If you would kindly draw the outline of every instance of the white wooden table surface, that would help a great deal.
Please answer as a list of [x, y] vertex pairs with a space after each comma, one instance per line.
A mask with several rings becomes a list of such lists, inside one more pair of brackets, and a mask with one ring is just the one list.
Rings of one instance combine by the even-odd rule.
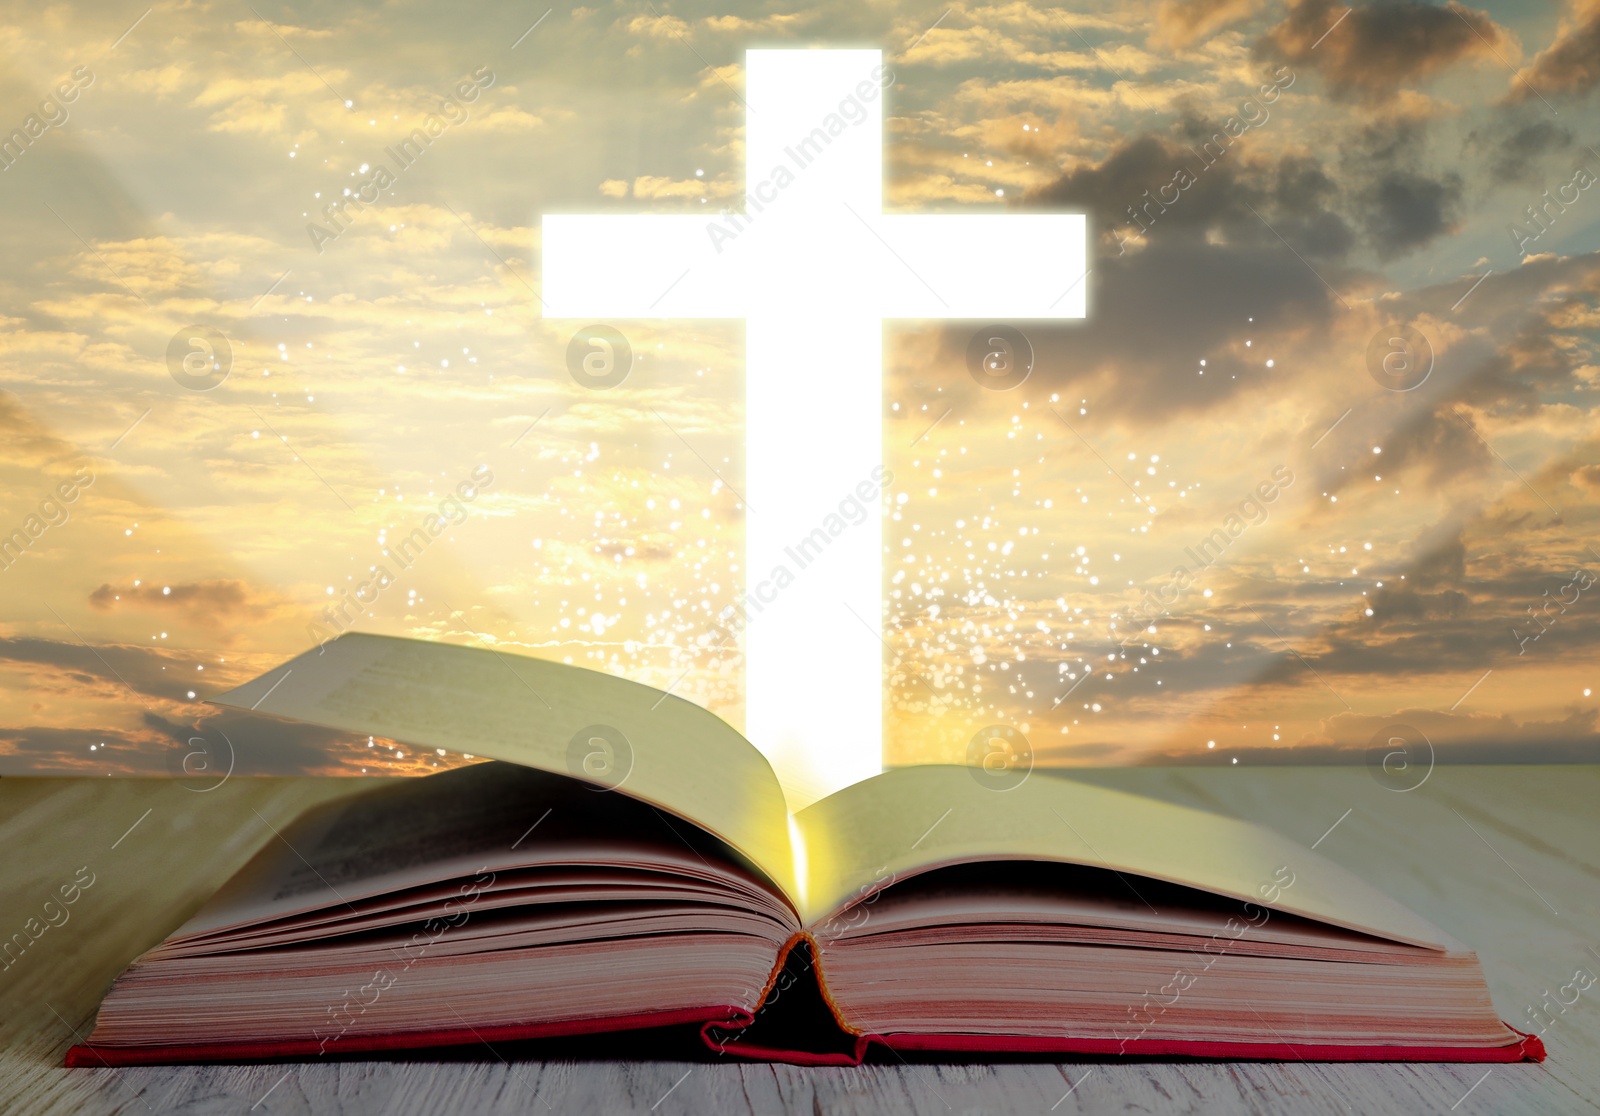
[[[82, 866], [95, 875], [92, 887], [0, 975], [0, 1113], [52, 1114], [537, 1113], [1237, 1113], [1574, 1113], [1600, 1110], [1600, 983], [1546, 1025], [1547, 1063], [1509, 1066], [1125, 1063], [872, 1065], [848, 1070], [574, 1056], [545, 1062], [513, 1050], [465, 1049], [450, 1060], [65, 1070], [60, 1061], [75, 1032], [86, 1033], [102, 991], [123, 965], [178, 924], [270, 834], [306, 804], [353, 788], [352, 781], [235, 779], [205, 794], [168, 781], [3, 779], [0, 790], [0, 941], [15, 933]], [[1527, 1013], [1582, 968], [1600, 976], [1600, 767], [1440, 767], [1417, 789], [1403, 794], [1382, 786], [1362, 768], [1140, 769], [1074, 772], [1072, 778], [1158, 796], [1267, 824], [1309, 846], [1338, 822], [1317, 847], [1477, 949], [1502, 1017], [1528, 1031]]]

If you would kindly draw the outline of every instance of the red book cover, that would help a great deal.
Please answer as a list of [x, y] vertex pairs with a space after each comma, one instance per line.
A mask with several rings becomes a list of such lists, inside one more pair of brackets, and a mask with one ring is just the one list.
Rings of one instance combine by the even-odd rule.
[[697, 1029], [707, 1056], [814, 1066], [855, 1066], [871, 1059], [876, 1051], [947, 1055], [954, 1059], [1155, 1058], [1224, 1061], [1424, 1062], [1487, 1063], [1542, 1062], [1546, 1053], [1540, 1038], [1506, 1027], [1520, 1038], [1498, 1047], [1419, 1045], [1360, 1045], [1219, 1041], [1200, 1036], [1190, 1040], [942, 1033], [865, 1034], [849, 1030], [815, 975], [809, 942], [799, 936], [787, 945], [762, 995], [762, 1006], [754, 1013], [730, 1006], [551, 1022], [474, 1027], [458, 1026], [402, 1033], [347, 1035], [332, 1046], [319, 1038], [259, 1043], [204, 1043], [157, 1046], [75, 1045], [66, 1052], [65, 1066], [86, 1066], [310, 1060], [332, 1055], [387, 1054], [441, 1047], [502, 1043], [588, 1035], [614, 1043], [629, 1033], [662, 1028]]

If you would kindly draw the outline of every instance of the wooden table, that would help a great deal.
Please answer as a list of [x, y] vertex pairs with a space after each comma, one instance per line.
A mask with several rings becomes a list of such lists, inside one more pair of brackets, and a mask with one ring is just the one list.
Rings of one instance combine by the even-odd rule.
[[[303, 806], [364, 786], [367, 780], [234, 779], [208, 792], [167, 780], [3, 779], [0, 790], [0, 941], [9, 937], [82, 867], [95, 877], [61, 925], [49, 928], [0, 974], [0, 1114], [179, 1113], [183, 1114], [638, 1112], [738, 1113], [1219, 1112], [1306, 1113], [1578, 1113], [1600, 1109], [1600, 983], [1546, 1026], [1547, 1063], [1503, 1066], [1127, 1063], [871, 1065], [848, 1070], [700, 1063], [683, 1060], [532, 1060], [524, 1053], [476, 1048], [447, 1059], [236, 1066], [64, 1070], [60, 1062], [75, 1033], [86, 1034], [107, 982], [130, 960], [182, 922], [215, 887]], [[1140, 792], [1265, 823], [1342, 863], [1478, 949], [1501, 1017], [1530, 1030], [1527, 1012], [1582, 968], [1600, 977], [1600, 767], [1440, 767], [1417, 789], [1402, 794], [1381, 785], [1362, 768], [1187, 768], [1074, 771], [1073, 779]]]

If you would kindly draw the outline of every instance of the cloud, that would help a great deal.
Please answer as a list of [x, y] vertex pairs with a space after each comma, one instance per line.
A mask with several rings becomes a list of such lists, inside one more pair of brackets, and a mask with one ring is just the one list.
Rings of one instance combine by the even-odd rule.
[[1416, 620], [1427, 619], [1458, 619], [1465, 614], [1469, 606], [1469, 597], [1458, 590], [1448, 590], [1435, 594], [1425, 594], [1413, 588], [1387, 586], [1376, 591], [1370, 598], [1369, 606], [1373, 611], [1372, 621], [1375, 626], [1394, 619]]
[[161, 67], [134, 71], [122, 78], [125, 87], [133, 91], [149, 93], [160, 99], [170, 98], [195, 81], [188, 70], [176, 63], [169, 63]]
[[754, 32], [791, 31], [814, 18], [814, 12], [797, 13], [772, 13], [756, 19], [733, 15], [710, 16], [702, 19], [702, 25], [711, 31], [730, 34], [748, 34]]
[[1600, 750], [1600, 710], [1573, 710], [1558, 719], [1520, 721], [1510, 715], [1483, 712], [1455, 713], [1419, 708], [1401, 708], [1386, 716], [1343, 712], [1324, 720], [1318, 743], [1345, 749], [1367, 749], [1373, 737], [1400, 722], [1418, 729], [1431, 741], [1449, 741], [1435, 746], [1448, 762], [1574, 762], [1570, 759], [1529, 759], [1530, 750], [1536, 749], [1548, 756], [1573, 755], [1573, 748], [1593, 759]]
[[1452, 170], [1435, 175], [1424, 168], [1428, 142], [1428, 122], [1415, 116], [1397, 115], [1367, 123], [1357, 131], [1341, 160], [1341, 173], [1352, 183], [1353, 207], [1379, 260], [1386, 261], [1403, 256], [1457, 230], [1464, 191], [1460, 174]]
[[1387, 260], [1406, 254], [1456, 229], [1456, 213], [1462, 197], [1462, 183], [1458, 174], [1447, 174], [1438, 179], [1404, 171], [1397, 171], [1384, 176], [1369, 188], [1370, 209], [1366, 224], [1369, 237], [1376, 247], [1380, 259]]
[[462, 124], [476, 132], [519, 132], [546, 128], [546, 119], [515, 106], [499, 106], [475, 113]]
[[[1235, 351], [1234, 341], [1254, 315], [1269, 316], [1284, 331], [1322, 331], [1333, 315], [1328, 292], [1308, 269], [1278, 244], [1236, 246], [1180, 242], [1156, 244], [1126, 257], [1099, 261], [1095, 268], [1094, 311], [1086, 322], [1039, 324], [1029, 330], [1040, 385], [1095, 396], [1102, 413], [1157, 422], [1173, 414], [1225, 407], [1254, 380], [1232, 378], [1245, 368], [1243, 354]], [[952, 328], [945, 334], [952, 362], [964, 353], [972, 330]], [[1209, 356], [1206, 377], [1196, 376], [1196, 359]]]
[[1491, 179], [1498, 183], [1534, 184], [1540, 181], [1544, 156], [1571, 148], [1574, 137], [1570, 130], [1543, 116], [1530, 119], [1518, 119], [1503, 116], [1467, 133], [1465, 150], [1486, 159]]
[[213, 633], [234, 631], [272, 619], [285, 612], [285, 604], [272, 595], [255, 589], [239, 580], [211, 580], [197, 582], [160, 585], [153, 583], [116, 586], [106, 582], [89, 594], [88, 603], [94, 609], [105, 612], [128, 608], [177, 614], [182, 620]]
[[1573, 470], [1570, 475], [1570, 480], [1572, 484], [1591, 494], [1600, 494], [1600, 464], [1585, 464]]
[[699, 178], [674, 179], [663, 176], [638, 176], [633, 183], [633, 196], [642, 199], [701, 197], [706, 194], [706, 182]]
[[[1352, 615], [1353, 609], [1311, 627], [1295, 615], [1301, 604], [1293, 598], [1257, 601], [1255, 606], [1278, 631], [1299, 630], [1296, 655], [1267, 662], [1255, 679], [1258, 686], [1305, 683], [1308, 669], [1337, 694], [1354, 678], [1365, 687], [1415, 676], [1419, 662], [1427, 662], [1429, 673], [1471, 678], [1493, 668], [1537, 662], [1557, 663], [1567, 656], [1583, 656], [1600, 634], [1600, 618], [1594, 611], [1592, 593], [1584, 593], [1569, 556], [1530, 532], [1503, 569], [1484, 557], [1452, 587], [1411, 588], [1393, 572], [1365, 600], [1375, 615]], [[1473, 525], [1473, 545], [1481, 552], [1484, 537], [1495, 533], [1491, 523]], [[1528, 613], [1533, 605], [1551, 607], [1547, 620], [1538, 623]], [[1263, 635], [1257, 644], [1263, 652], [1282, 649]]]
[[[24, 407], [19, 397], [7, 391], [0, 391], [0, 435], [5, 445], [5, 464], [14, 468], [20, 467], [41, 470], [71, 470], [84, 461], [84, 454], [80, 448], [53, 434]], [[8, 328], [14, 328], [14, 321], [0, 320]]]
[[[1337, 146], [1336, 163], [1293, 149], [1270, 157], [1257, 153], [1250, 130], [1234, 140], [1220, 124], [1189, 113], [1176, 120], [1165, 133], [1147, 133], [1119, 143], [1100, 163], [1083, 163], [1027, 196], [1029, 203], [1089, 210], [1093, 229], [1122, 250], [1125, 237], [1144, 235], [1153, 243], [1174, 238], [1197, 240], [1223, 249], [1290, 244], [1304, 259], [1344, 261], [1362, 239], [1381, 262], [1408, 254], [1458, 230], [1465, 189], [1457, 172], [1434, 173], [1428, 166], [1429, 130], [1427, 120], [1400, 114], [1372, 120], [1351, 129]], [[1269, 110], [1253, 129], [1273, 127]]]
[[1433, 461], [1430, 483], [1449, 484], [1453, 474], [1490, 463], [1492, 455], [1463, 422], [1463, 407], [1497, 418], [1515, 414], [1532, 416], [1545, 408], [1550, 398], [1576, 384], [1586, 361], [1586, 316], [1600, 296], [1600, 253], [1568, 257], [1529, 257], [1518, 267], [1489, 274], [1460, 307], [1472, 315], [1444, 313], [1482, 276], [1465, 275], [1385, 299], [1378, 307], [1392, 323], [1413, 323], [1429, 340], [1435, 354], [1425, 406], [1419, 396], [1417, 411], [1394, 416], [1382, 447], [1386, 472], [1413, 461]]
[[629, 34], [659, 39], [682, 39], [690, 30], [689, 24], [676, 16], [657, 14], [637, 14], [621, 26]]
[[[1324, 721], [1319, 734], [1287, 746], [1231, 746], [1226, 749], [1171, 752], [1142, 756], [1140, 764], [1226, 766], [1237, 756], [1241, 766], [1370, 764], [1373, 739], [1402, 725], [1420, 731], [1432, 747], [1434, 764], [1593, 764], [1600, 761], [1600, 712], [1573, 710], [1558, 719], [1520, 721], [1510, 715], [1485, 713], [1455, 714], [1420, 708], [1401, 708], [1388, 715], [1341, 713]], [[1419, 764], [1427, 765], [1427, 752], [1413, 741], [1407, 749]]]
[[[328, 90], [317, 76], [297, 66], [275, 76], [252, 78], [230, 75], [211, 78], [192, 100], [192, 106], [209, 111], [208, 127], [215, 132], [280, 138], [289, 132], [289, 106], [306, 103], [309, 99], [330, 97]], [[344, 85], [352, 79], [350, 73], [342, 69], [331, 69], [324, 74], [329, 80]]]
[[[1334, 209], [1341, 189], [1320, 162], [1302, 154], [1262, 160], [1232, 148], [1206, 168], [1186, 138], [1203, 143], [1211, 130], [1192, 119], [1180, 123], [1175, 137], [1140, 136], [1121, 144], [1100, 163], [1083, 164], [1027, 198], [1029, 205], [1086, 210], [1104, 242], [1093, 264], [1092, 311], [1087, 321], [1033, 326], [1030, 330], [1040, 381], [1054, 387], [1095, 388], [1100, 408], [1155, 420], [1174, 412], [1224, 406], [1255, 381], [1238, 376], [1245, 364], [1260, 365], [1241, 343], [1251, 320], [1273, 322], [1274, 332], [1294, 336], [1330, 329], [1338, 305], [1305, 259], [1317, 260], [1323, 276], [1338, 277], [1319, 262], [1344, 258], [1356, 239], [1349, 222]], [[971, 331], [952, 327], [945, 332], [946, 359], [959, 362]], [[1180, 193], [1170, 185], [1179, 174], [1193, 174], [1193, 185]], [[1196, 375], [1197, 359], [1209, 361], [1204, 378]], [[1280, 236], [1294, 245], [1301, 258], [1285, 248]]]
[[1574, 0], [1570, 15], [1563, 20], [1556, 37], [1548, 48], [1536, 55], [1530, 64], [1518, 72], [1507, 95], [1512, 102], [1526, 101], [1539, 94], [1560, 93], [1574, 96], [1585, 93], [1600, 83], [1600, 0]]
[[1388, 0], [1347, 9], [1341, 0], [1301, 0], [1290, 7], [1287, 17], [1266, 32], [1255, 46], [1256, 57], [1320, 71], [1334, 96], [1382, 101], [1462, 60], [1509, 52], [1511, 37], [1484, 12], [1452, 2], [1440, 7], [1414, 0]]
[[109, 764], [120, 774], [143, 773], [165, 773], [164, 767], [157, 767], [151, 758], [155, 752], [149, 734], [102, 727], [66, 727], [22, 725], [0, 727], [0, 775], [102, 774]]
[[1152, 38], [1157, 43], [1178, 47], [1184, 47], [1201, 37], [1212, 33], [1253, 13], [1258, 5], [1258, 0], [1162, 0], [1156, 12], [1157, 32]]
[[[1508, 666], [1462, 705], [1558, 726], [1600, 660], [1590, 592], [1521, 656], [1508, 628], [1595, 536], [1600, 261], [1581, 238], [1592, 190], [1518, 261], [1505, 227], [1579, 156], [1581, 111], [1499, 103], [1504, 77], [1453, 8], [1296, 6], [1254, 16], [1247, 0], [1164, 0], [1106, 14], [1007, 0], [978, 8], [823, 8], [833, 41], [909, 49], [888, 119], [890, 205], [954, 212], [970, 205], [1088, 209], [1096, 237], [1087, 321], [1020, 324], [1036, 342], [1035, 374], [1015, 393], [985, 393], [964, 370], [973, 322], [892, 327], [887, 450], [896, 473], [890, 639], [953, 711], [906, 714], [928, 691], [895, 681], [890, 759], [964, 746], [978, 724], [1018, 722], [1072, 763], [1205, 743], [1318, 742], [1337, 703], [1284, 641], [1362, 710], [1450, 706], [1489, 666]], [[743, 583], [740, 509], [705, 463], [738, 483], [744, 350], [738, 323], [623, 322], [639, 363], [621, 391], [586, 393], [563, 370], [573, 323], [538, 316], [539, 212], [601, 206], [695, 208], [695, 168], [713, 205], [744, 181], [739, 27], [705, 9], [677, 14], [699, 60], [665, 20], [623, 34], [617, 8], [545, 22], [514, 57], [545, 44], [537, 90], [503, 73], [456, 135], [322, 255], [310, 251], [303, 222], [414, 124], [471, 59], [439, 45], [472, 29], [366, 16], [315, 42], [283, 32], [359, 109], [350, 113], [256, 20], [241, 56], [229, 24], [174, 23], [173, 66], [161, 57], [41, 144], [6, 179], [20, 190], [7, 283], [28, 294], [0, 324], [0, 358], [15, 396], [0, 396], [0, 437], [26, 407], [0, 483], [22, 511], [92, 449], [95, 487], [5, 582], [17, 601], [49, 601], [100, 653], [96, 657], [43, 610], [13, 609], [0, 654], [7, 739], [46, 766], [50, 742], [82, 773], [162, 760], [211, 716], [188, 697], [288, 658], [306, 639], [279, 599], [307, 607], [381, 556], [380, 534], [402, 532], [473, 461], [491, 461], [494, 502], [363, 618], [363, 627], [520, 649], [677, 688], [738, 722], [743, 698], [737, 660], [692, 645]], [[1281, 461], [1298, 477], [1264, 525], [1252, 527], [1158, 625], [1160, 645], [1110, 662], [1130, 606]], [[1199, 153], [1262, 78], [1250, 46], [1263, 30], [1313, 12], [1325, 20], [1298, 39], [1300, 80], [1208, 168]], [[1393, 80], [1363, 72], [1331, 104], [1326, 87], [1362, 61], [1347, 48], [1386, 13], [1443, 24]], [[162, 350], [176, 328], [211, 323], [234, 340], [235, 371], [218, 392], [188, 393], [168, 376]], [[1436, 367], [1418, 392], [1385, 392], [1367, 374], [1368, 339], [1409, 322], [1431, 338]], [[358, 770], [380, 749], [268, 725], [258, 769]], [[29, 59], [65, 58], [80, 40], [69, 10], [23, 35]], [[190, 139], [184, 175], [115, 154]], [[497, 140], [538, 124], [540, 159]], [[279, 141], [255, 145], [221, 127], [278, 129]], [[624, 96], [593, 82], [599, 72], [629, 74]], [[1045, 411], [1052, 391], [1083, 441]], [[1485, 33], [1518, 65], [1517, 45], [1491, 27]], [[1177, 198], [1169, 183], [1185, 167], [1197, 177]], [[1563, 511], [1557, 525], [1528, 485]], [[1161, 28], [1187, 46], [1154, 46]]]
[[163, 768], [172, 772], [174, 750], [181, 765], [182, 755], [197, 747], [193, 742], [197, 736], [206, 742], [204, 750], [219, 761], [230, 758], [235, 776], [280, 776], [310, 774], [354, 774], [360, 760], [372, 763], [371, 750], [366, 748], [366, 737], [312, 725], [266, 717], [237, 710], [217, 711], [205, 706], [201, 716], [190, 722], [175, 721], [150, 712], [144, 715], [144, 724], [164, 740]]
[[93, 647], [38, 638], [6, 636], [0, 638], [0, 661], [47, 668], [80, 684], [98, 683], [116, 692], [119, 697], [145, 697], [177, 702], [187, 702], [192, 678], [196, 677], [192, 654], [145, 647], [100, 643]]
[[1416, 587], [1431, 588], [1443, 585], [1457, 586], [1463, 583], [1466, 571], [1466, 548], [1460, 531], [1446, 541], [1431, 544], [1409, 563], [1410, 570], [1409, 577]]
[[123, 729], [101, 726], [67, 727], [29, 725], [0, 727], [0, 774], [185, 777], [197, 791], [230, 778], [426, 774], [472, 762], [454, 753], [443, 757], [402, 744], [392, 753], [393, 741], [361, 735], [239, 711], [201, 707], [193, 720], [177, 720], [144, 710], [134, 728]]

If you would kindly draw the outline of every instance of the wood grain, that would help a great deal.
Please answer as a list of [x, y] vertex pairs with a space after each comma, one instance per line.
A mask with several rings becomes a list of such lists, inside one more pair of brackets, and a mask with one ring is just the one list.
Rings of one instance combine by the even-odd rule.
[[[86, 1033], [104, 987], [131, 958], [174, 928], [272, 833], [307, 805], [355, 790], [370, 780], [232, 780], [212, 790], [165, 780], [4, 779], [0, 785], [0, 938], [10, 937], [82, 867], [95, 874], [63, 925], [49, 928], [0, 977], [0, 1113], [365, 1114], [600, 1112], [709, 1113], [1371, 1113], [1579, 1113], [1600, 1109], [1600, 984], [1542, 1026], [1550, 1057], [1544, 1065], [1482, 1066], [1119, 1063], [871, 1065], [849, 1070], [658, 1060], [532, 1059], [524, 1052], [478, 1047], [448, 1059], [239, 1066], [64, 1070], [60, 1059], [76, 1033]], [[1416, 791], [1392, 792], [1359, 768], [1145, 769], [1073, 771], [1072, 778], [1210, 809], [1269, 825], [1345, 865], [1473, 946], [1482, 958], [1500, 1014], [1527, 1031], [1527, 1014], [1581, 967], [1600, 975], [1600, 768], [1440, 766]]]

